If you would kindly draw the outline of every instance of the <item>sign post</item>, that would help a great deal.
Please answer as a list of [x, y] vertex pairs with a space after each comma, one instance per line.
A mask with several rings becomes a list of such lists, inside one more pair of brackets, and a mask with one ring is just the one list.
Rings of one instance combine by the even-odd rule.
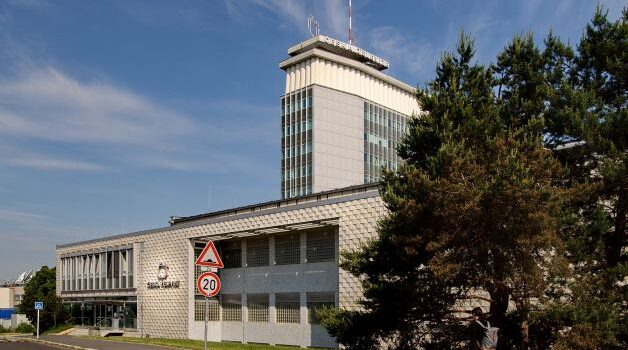
[[[204, 349], [207, 350], [208, 323], [209, 305], [209, 298], [218, 294], [220, 290], [221, 284], [219, 277], [213, 272], [203, 272], [198, 278], [196, 284], [199, 291], [205, 298], [205, 314], [204, 337]], [[225, 267], [218, 253], [213, 241], [209, 241], [196, 260], [195, 265], [198, 266], [212, 268], [216, 269]]]
[[36, 333], [36, 337], [38, 340], [39, 336], [39, 332], [40, 314], [40, 310], [43, 310], [43, 305], [44, 305], [42, 301], [36, 301], [34, 305], [34, 307], [37, 312], [37, 316]]

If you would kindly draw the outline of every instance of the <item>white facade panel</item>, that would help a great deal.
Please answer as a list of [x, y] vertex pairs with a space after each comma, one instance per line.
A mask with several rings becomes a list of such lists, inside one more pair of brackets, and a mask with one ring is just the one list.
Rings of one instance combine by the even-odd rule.
[[[61, 271], [61, 258], [122, 247], [134, 247], [134, 272], [137, 282], [134, 289], [125, 291], [93, 290], [70, 293], [61, 292], [61, 273], [57, 273], [57, 291], [62, 298], [75, 300], [82, 297], [88, 299], [132, 295], [137, 297], [138, 309], [138, 328], [127, 333], [137, 336], [141, 334], [157, 337], [203, 339], [203, 322], [194, 319], [195, 291], [192, 240], [230, 233], [322, 220], [337, 220], [336, 257], [344, 250], [353, 249], [375, 235], [376, 221], [386, 212], [375, 186], [360, 186], [353, 189], [346, 189], [326, 194], [315, 194], [296, 200], [285, 200], [278, 204], [262, 204], [252, 209], [237, 209], [218, 215], [209, 215], [208, 218], [142, 233], [130, 234], [57, 247], [56, 256], [57, 270]], [[305, 235], [301, 235], [301, 264], [248, 268], [223, 269], [220, 274], [223, 281], [223, 293], [242, 294], [242, 322], [213, 321], [209, 323], [209, 339], [215, 341], [227, 340], [321, 347], [333, 347], [336, 343], [319, 325], [307, 323], [306, 292], [334, 292], [338, 306], [352, 308], [361, 294], [359, 281], [339, 268], [335, 262], [305, 263]], [[301, 322], [293, 324], [276, 324], [275, 293], [297, 292], [300, 296]], [[247, 322], [246, 295], [251, 293], [268, 293], [270, 322], [265, 323]], [[170, 273], [167, 280], [180, 281], [180, 288], [148, 289], [146, 283], [158, 280], [159, 265], [168, 264]]]

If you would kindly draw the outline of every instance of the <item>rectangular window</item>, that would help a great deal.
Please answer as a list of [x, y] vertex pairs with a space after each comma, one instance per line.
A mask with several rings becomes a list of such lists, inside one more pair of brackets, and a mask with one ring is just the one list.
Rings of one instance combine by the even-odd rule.
[[220, 244], [221, 250], [221, 257], [225, 268], [238, 268], [242, 267], [242, 258], [241, 243], [238, 239], [237, 241], [233, 241], [223, 242]]
[[269, 262], [269, 241], [267, 236], [263, 237], [257, 238], [249, 238], [247, 241], [247, 254], [246, 258], [247, 262], [247, 267], [268, 266]]
[[107, 257], [107, 253], [101, 253], [101, 289], [106, 289], [107, 287], [107, 264], [108, 260]]
[[276, 309], [276, 323], [300, 323], [300, 298], [299, 293], [277, 293], [276, 296], [276, 301], [275, 305]]
[[88, 269], [88, 283], [87, 285], [89, 290], [93, 290], [94, 288], [93, 282], [94, 282], [95, 261], [95, 256], [91, 255], [87, 257], [89, 262]]
[[241, 295], [237, 294], [226, 294], [222, 296], [222, 321], [241, 322], [242, 318]]
[[83, 278], [82, 281], [82, 286], [81, 290], [87, 290], [88, 288], [87, 283], [89, 271], [89, 264], [88, 257], [86, 256], [82, 256], [82, 274]]
[[279, 235], [275, 237], [275, 262], [277, 265], [296, 264], [300, 263], [300, 239], [299, 234], [288, 234], [286, 235]]
[[62, 291], [65, 291], [66, 289], [66, 283], [65, 276], [66, 278], [65, 263], [65, 259], [61, 259], [61, 272], [62, 270], [61, 277], [61, 281]]
[[268, 294], [249, 294], [247, 297], [248, 321], [251, 322], [269, 322], [269, 299]]
[[94, 281], [94, 289], [98, 290], [99, 288], [100, 290], [100, 273], [101, 265], [100, 254], [93, 255], [95, 260], [94, 273], [95, 278]]
[[120, 282], [120, 256], [119, 251], [114, 251], [113, 254], [113, 287], [111, 288], [118, 289], [120, 285], [119, 280]]
[[120, 251], [121, 267], [121, 275], [120, 288], [127, 288], [128, 264], [127, 256], [127, 252], [126, 250], [124, 251]]
[[324, 293], [307, 293], [308, 324], [319, 324], [316, 314], [316, 310], [323, 308], [335, 308], [335, 294], [332, 292], [328, 292]]
[[71, 260], [71, 266], [72, 272], [71, 277], [71, 281], [72, 287], [71, 285], [71, 290], [76, 290], [77, 270], [77, 259], [76, 257], [72, 257]]
[[[200, 296], [196, 296], [195, 298], [194, 317], [195, 321], [205, 321], [205, 297]], [[208, 316], [208, 321], [220, 321], [220, 306], [216, 298], [209, 298], [208, 303], [208, 307], [209, 311]]]
[[334, 231], [315, 231], [307, 233], [307, 238], [306, 259], [307, 263], [311, 263], [327, 261], [335, 261], [335, 235]]
[[134, 256], [133, 249], [129, 249], [131, 250], [128, 250], [128, 287], [130, 288], [134, 288]]

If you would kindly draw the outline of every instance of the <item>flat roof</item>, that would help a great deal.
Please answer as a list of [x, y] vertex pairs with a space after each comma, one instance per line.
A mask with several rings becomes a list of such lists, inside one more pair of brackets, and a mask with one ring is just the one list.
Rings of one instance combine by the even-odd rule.
[[180, 217], [172, 216], [170, 220], [170, 226], [127, 233], [112, 235], [88, 240], [55, 245], [58, 248], [64, 248], [119, 238], [142, 235], [178, 229], [193, 226], [232, 220], [261, 215], [274, 214], [274, 213], [342, 202], [364, 198], [374, 197], [379, 195], [377, 182], [346, 187], [287, 199], [277, 200], [206, 213], [184, 217]]
[[377, 190], [379, 184], [375, 183], [357, 185], [305, 195], [284, 199], [254, 204], [218, 211], [183, 217], [171, 217], [170, 224], [174, 226], [187, 222], [222, 216], [227, 216], [245, 212], [256, 212], [263, 211], [267, 209], [286, 207], [294, 205], [320, 201], [326, 199], [345, 196], [363, 192]]
[[317, 48], [337, 54], [350, 59], [356, 60], [380, 71], [389, 68], [389, 62], [366, 51], [356, 46], [322, 35], [318, 35], [291, 47], [287, 50], [290, 56], [296, 56], [307, 51]]

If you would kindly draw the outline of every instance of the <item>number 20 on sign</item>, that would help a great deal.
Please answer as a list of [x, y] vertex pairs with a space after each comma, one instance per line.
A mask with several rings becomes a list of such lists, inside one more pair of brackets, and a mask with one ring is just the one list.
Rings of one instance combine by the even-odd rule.
[[201, 294], [207, 297], [212, 297], [218, 294], [220, 290], [221, 284], [219, 277], [215, 273], [211, 272], [203, 272], [199, 277], [197, 281], [197, 288]]

